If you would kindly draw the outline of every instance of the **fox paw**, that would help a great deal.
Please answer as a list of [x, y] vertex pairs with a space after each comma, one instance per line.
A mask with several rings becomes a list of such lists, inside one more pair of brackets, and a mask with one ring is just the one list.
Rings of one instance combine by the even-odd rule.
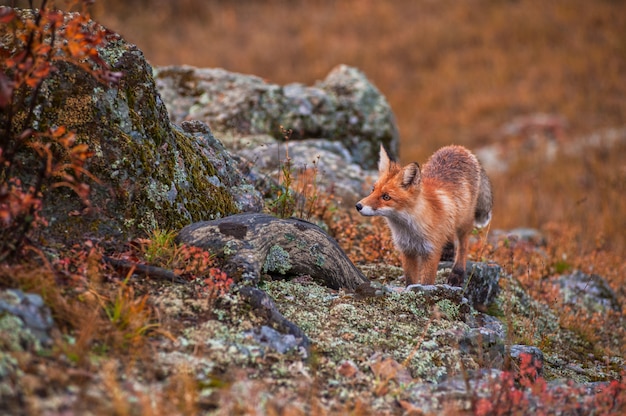
[[449, 274], [447, 283], [451, 286], [456, 286], [460, 287], [463, 285], [465, 278], [465, 271], [460, 269], [453, 268], [450, 274]]

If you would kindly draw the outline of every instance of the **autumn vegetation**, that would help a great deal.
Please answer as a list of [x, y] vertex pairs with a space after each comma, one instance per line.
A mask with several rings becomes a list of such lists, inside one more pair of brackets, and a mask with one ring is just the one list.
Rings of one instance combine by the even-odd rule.
[[[626, 25], [626, 9], [620, 2], [569, 0], [548, 2], [528, 0], [514, 2], [468, 1], [243, 1], [157, 0], [76, 2], [70, 7], [84, 11], [64, 23], [64, 16], [44, 0], [30, 19], [21, 20], [8, 9], [1, 9], [1, 25], [22, 25], [22, 35], [0, 49], [0, 222], [0, 287], [16, 287], [40, 293], [52, 309], [61, 334], [57, 334], [46, 380], [63, 383], [69, 378], [89, 378], [98, 360], [108, 362], [100, 370], [119, 414], [129, 410], [115, 365], [106, 360], [110, 353], [129, 365], [150, 354], [151, 342], [159, 338], [174, 339], [176, 324], [163, 317], [152, 301], [150, 287], [132, 278], [138, 267], [148, 265], [172, 272], [193, 287], [195, 297], [210, 306], [231, 288], [232, 280], [222, 272], [210, 253], [174, 243], [173, 230], [162, 230], [119, 245], [114, 251], [93, 241], [53, 251], [28, 238], [33, 229], [47, 224], [40, 211], [53, 191], [62, 188], [72, 191], [88, 211], [90, 183], [99, 180], [84, 168], [92, 152], [63, 126], [33, 127], [34, 100], [42, 83], [61, 59], [81, 66], [103, 83], [115, 83], [122, 74], [111, 73], [95, 52], [104, 37], [88, 24], [87, 12], [140, 47], [153, 65], [190, 64], [259, 75], [277, 83], [300, 82], [309, 84], [324, 77], [339, 62], [360, 67], [388, 99], [396, 115], [402, 139], [401, 159], [422, 161], [439, 146], [453, 142], [473, 148], [493, 144], [502, 139], [501, 126], [519, 117], [543, 112], [567, 120], [557, 139], [544, 131], [532, 132], [565, 148], [575, 140], [610, 128], [623, 129], [626, 124], [626, 46], [623, 29]], [[626, 140], [620, 140], [612, 148], [600, 147], [576, 154], [562, 153], [551, 161], [523, 155], [505, 172], [491, 174], [496, 198], [492, 228], [536, 227], [547, 239], [541, 255], [528, 244], [489, 239], [487, 234], [478, 235], [472, 246], [472, 259], [496, 261], [520, 281], [529, 294], [557, 311], [561, 325], [585, 336], [595, 347], [597, 356], [625, 356], [626, 330], [613, 316], [590, 313], [583, 319], [556, 297], [550, 279], [567, 271], [579, 270], [604, 276], [620, 299], [626, 298], [626, 232]], [[299, 172], [287, 164], [282, 179], [295, 194], [278, 196], [267, 209], [285, 210], [324, 222], [354, 263], [399, 263], [384, 222], [365, 223], [315, 187], [316, 169]], [[545, 380], [536, 374], [535, 363], [525, 360], [519, 369], [494, 382], [493, 398], [474, 403], [476, 414], [523, 413], [528, 405], [521, 391], [528, 388], [543, 402], [561, 400], [545, 387]], [[160, 399], [164, 408], [192, 415], [197, 387], [190, 375], [181, 372]], [[623, 379], [614, 381], [595, 404], [610, 411], [624, 405], [626, 387]], [[15, 155], [24, 148], [37, 163], [32, 176], [20, 178], [16, 173], [20, 161]], [[357, 402], [354, 414], [368, 414], [367, 406]], [[224, 408], [234, 407], [230, 392], [224, 396]], [[0, 2], [29, 7], [33, 2]], [[525, 141], [524, 132], [510, 140]]]

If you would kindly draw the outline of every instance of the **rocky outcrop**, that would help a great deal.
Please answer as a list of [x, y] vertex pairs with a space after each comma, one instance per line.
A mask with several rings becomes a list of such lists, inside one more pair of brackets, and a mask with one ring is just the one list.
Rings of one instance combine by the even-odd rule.
[[364, 169], [358, 164], [344, 145], [340, 142], [327, 139], [312, 139], [297, 141], [292, 141], [288, 143], [281, 142], [268, 135], [260, 135], [241, 138], [227, 135], [224, 141], [226, 146], [243, 159], [242, 165], [252, 172], [251, 178], [259, 189], [270, 191], [265, 180], [278, 178], [284, 166], [288, 156], [296, 178], [305, 178], [304, 182], [315, 186], [316, 190], [335, 197], [350, 207], [370, 191], [367, 185], [368, 177], [374, 178], [378, 173]]
[[[61, 60], [55, 62], [56, 70], [45, 80], [37, 97], [34, 125], [42, 131], [54, 126], [64, 126], [77, 133], [78, 140], [88, 144], [94, 153], [86, 167], [101, 183], [90, 183], [92, 188], [91, 199], [94, 209], [79, 216], [69, 214], [83, 209], [78, 198], [69, 192], [58, 191], [45, 203], [44, 214], [51, 226], [43, 230], [46, 240], [60, 238], [64, 240], [81, 239], [88, 235], [128, 237], [157, 228], [176, 229], [194, 221], [216, 218], [242, 211], [261, 210], [262, 199], [237, 168], [237, 164], [212, 135], [207, 127], [197, 123], [175, 126], [170, 123], [167, 110], [155, 86], [151, 68], [140, 50], [116, 34], [107, 32], [105, 45], [99, 49], [99, 55], [111, 70], [123, 74], [118, 85], [107, 85], [98, 81], [82, 68]], [[17, 174], [28, 184], [34, 163], [24, 163], [28, 168]], [[16, 131], [30, 127], [15, 125]]]
[[[384, 97], [360, 70], [341, 64], [332, 70], [325, 79], [311, 86], [294, 83], [283, 86], [267, 83], [259, 77], [234, 73], [221, 69], [199, 68], [184, 66], [159, 67], [154, 70], [157, 85], [174, 122], [193, 119], [206, 122], [216, 134], [228, 133], [244, 141], [246, 136], [264, 134], [282, 140], [289, 129], [290, 140], [315, 139], [328, 139], [342, 143], [350, 155], [348, 161], [369, 169], [374, 169], [377, 162], [380, 143], [384, 145], [393, 153], [397, 155], [399, 140], [395, 119], [389, 105]], [[311, 160], [316, 156], [310, 155]]]
[[159, 67], [155, 69], [156, 83], [174, 122], [189, 120], [200, 120], [207, 123], [228, 149], [240, 156], [240, 170], [247, 172], [257, 188], [270, 192], [274, 178], [279, 177], [288, 157], [290, 166], [296, 175], [313, 177], [318, 190], [335, 196], [350, 205], [362, 197], [367, 178], [374, 176], [380, 144], [385, 145], [393, 155], [398, 153], [399, 138], [393, 114], [385, 98], [360, 70], [340, 64], [325, 79], [310, 87], [295, 83], [282, 86], [268, 83], [258, 77], [230, 72], [220, 69], [181, 66]]
[[606, 281], [602, 277], [595, 274], [588, 275], [579, 271], [572, 272], [574, 273], [562, 275], [555, 279], [553, 284], [557, 287], [562, 297], [565, 304], [584, 314], [600, 313], [604, 314], [611, 310], [617, 312], [621, 311], [622, 307], [616, 294]]

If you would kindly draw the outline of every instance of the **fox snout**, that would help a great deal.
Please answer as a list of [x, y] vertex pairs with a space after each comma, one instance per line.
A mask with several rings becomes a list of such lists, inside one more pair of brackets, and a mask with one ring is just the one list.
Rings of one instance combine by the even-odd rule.
[[366, 205], [365, 206], [362, 202], [358, 202], [355, 207], [356, 207], [356, 209], [361, 215], [366, 216], [371, 216], [380, 215], [380, 212], [376, 212], [378, 211], [370, 206]]

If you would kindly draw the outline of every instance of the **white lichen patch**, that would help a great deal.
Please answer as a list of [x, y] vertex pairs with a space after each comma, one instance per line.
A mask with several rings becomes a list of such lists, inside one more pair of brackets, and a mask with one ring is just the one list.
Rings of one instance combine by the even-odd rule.
[[288, 252], [281, 247], [277, 245], [273, 245], [270, 249], [266, 258], [265, 262], [263, 266], [263, 272], [268, 273], [273, 273], [277, 272], [283, 275], [287, 273], [292, 267], [290, 260], [290, 256]]

